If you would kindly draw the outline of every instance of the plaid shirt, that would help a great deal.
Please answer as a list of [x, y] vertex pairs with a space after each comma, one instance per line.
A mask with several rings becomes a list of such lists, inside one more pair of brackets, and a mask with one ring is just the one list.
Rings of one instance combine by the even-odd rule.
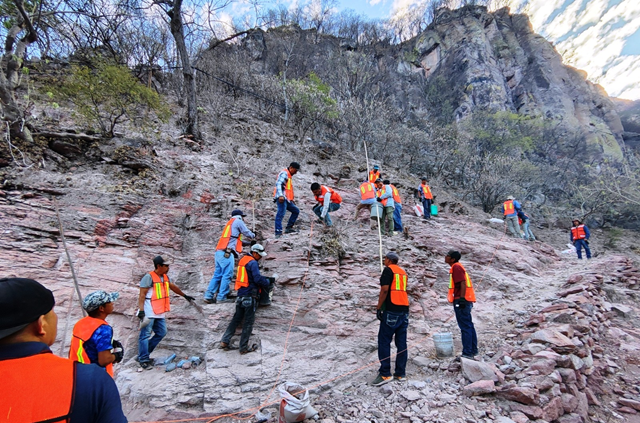
[[[282, 196], [284, 197], [283, 188], [286, 184], [288, 180], [288, 176], [287, 172], [284, 170], [279, 173], [276, 183], [276, 191], [275, 198]], [[286, 196], [285, 199], [286, 201]]]

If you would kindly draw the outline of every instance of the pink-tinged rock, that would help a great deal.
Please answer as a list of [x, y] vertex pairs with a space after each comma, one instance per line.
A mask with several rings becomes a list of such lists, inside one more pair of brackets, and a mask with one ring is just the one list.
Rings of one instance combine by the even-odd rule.
[[512, 411], [516, 411], [520, 412], [524, 414], [529, 418], [535, 420], [542, 418], [543, 412], [542, 408], [538, 406], [532, 406], [516, 403], [510, 403], [510, 407]]
[[600, 401], [599, 401], [591, 388], [587, 387], [584, 391], [586, 396], [587, 396], [588, 404], [590, 405], [601, 406]]
[[561, 355], [553, 351], [545, 350], [535, 353], [535, 357], [540, 357], [549, 359], [553, 360], [557, 362], [561, 357]]
[[566, 414], [558, 418], [557, 422], [560, 423], [583, 423], [583, 421], [580, 415], [572, 413], [573, 414]]
[[527, 326], [532, 326], [537, 325], [544, 322], [545, 320], [545, 316], [541, 314], [535, 314], [530, 316], [528, 320], [525, 324]]
[[573, 343], [570, 338], [555, 330], [551, 329], [545, 329], [535, 332], [531, 337], [531, 341], [534, 342], [547, 343], [552, 345], [552, 349], [556, 352], [559, 347], [563, 351], [565, 350], [572, 351], [576, 349], [576, 347]]
[[539, 399], [539, 393], [537, 389], [532, 388], [528, 388], [516, 386], [508, 387], [496, 391], [496, 394], [502, 398], [509, 400], [518, 402], [522, 404], [529, 405], [536, 404]]
[[562, 397], [562, 403], [565, 413], [570, 413], [576, 410], [578, 406], [578, 399], [574, 396], [570, 394], [566, 393], [561, 395], [561, 399]]
[[540, 313], [547, 313], [555, 311], [564, 310], [569, 308], [568, 304], [564, 303], [559, 303], [561, 304], [556, 304], [546, 307], [541, 310], [540, 309]]
[[519, 411], [514, 411], [510, 413], [510, 417], [514, 422], [519, 423], [527, 423], [530, 421], [528, 417], [523, 413]]
[[618, 408], [617, 411], [622, 413], [629, 414], [637, 414], [637, 411], [630, 407], [625, 406]]
[[584, 286], [580, 285], [578, 285], [557, 293], [557, 296], [561, 298], [569, 296], [569, 295], [578, 293], [584, 291]]
[[495, 382], [499, 381], [497, 374], [496, 376], [495, 365], [490, 364], [467, 359], [465, 358], [461, 358], [461, 367], [462, 373], [465, 378], [471, 382], [475, 382], [481, 380], [491, 380]]
[[479, 380], [479, 381], [466, 385], [463, 389], [463, 394], [467, 396], [476, 396], [494, 393], [496, 389], [495, 384], [493, 380]]
[[549, 402], [543, 409], [543, 420], [549, 421], [553, 421], [565, 413], [563, 406], [563, 400], [559, 397], [553, 397]]
[[631, 407], [632, 408], [638, 411], [640, 411], [640, 401], [633, 400], [625, 398], [620, 398], [616, 401], [623, 406]]
[[578, 406], [576, 410], [576, 412], [585, 420], [583, 421], [588, 421], [589, 417], [588, 416], [588, 403], [586, 395], [582, 392], [577, 392], [576, 396], [578, 400]]
[[585, 277], [581, 274], [574, 274], [568, 277], [566, 284], [574, 284], [580, 282]]
[[575, 370], [571, 369], [563, 368], [559, 368], [558, 371], [562, 377], [563, 383], [568, 384], [574, 384], [577, 380], [576, 374]]
[[554, 371], [556, 366], [556, 362], [554, 360], [543, 358], [536, 360], [528, 366], [528, 371], [538, 371], [540, 375], [548, 375]]

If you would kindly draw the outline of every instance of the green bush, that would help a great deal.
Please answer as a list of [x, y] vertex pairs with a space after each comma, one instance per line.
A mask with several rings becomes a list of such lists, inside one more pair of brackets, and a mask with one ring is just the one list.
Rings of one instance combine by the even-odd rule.
[[108, 63], [100, 63], [93, 69], [86, 67], [74, 67], [71, 74], [62, 85], [53, 91], [76, 106], [76, 113], [84, 119], [88, 125], [99, 128], [101, 133], [107, 137], [113, 137], [116, 125], [126, 121], [130, 121], [145, 124], [148, 120], [148, 115], [143, 109], [154, 112], [163, 122], [169, 118], [169, 109], [156, 92], [140, 83], [131, 73], [126, 66]]

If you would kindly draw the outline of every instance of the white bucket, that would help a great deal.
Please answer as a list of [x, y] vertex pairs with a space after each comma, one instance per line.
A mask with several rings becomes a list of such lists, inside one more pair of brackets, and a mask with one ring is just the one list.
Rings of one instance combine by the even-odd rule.
[[437, 333], [433, 335], [434, 345], [435, 343], [436, 355], [438, 357], [450, 357], [454, 355], [452, 334], [447, 332], [448, 333]]
[[375, 220], [382, 219], [383, 215], [383, 207], [381, 203], [377, 202], [371, 205], [370, 217]]

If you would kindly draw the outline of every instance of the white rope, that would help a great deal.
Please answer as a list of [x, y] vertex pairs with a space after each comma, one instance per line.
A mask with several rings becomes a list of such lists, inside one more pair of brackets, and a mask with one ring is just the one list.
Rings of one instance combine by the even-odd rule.
[[[380, 217], [377, 213], [378, 232], [379, 238], [379, 252], [381, 272], [384, 270], [383, 257], [382, 235], [381, 230], [381, 226]], [[367, 182], [369, 179], [369, 173], [370, 171], [368, 153], [366, 141], [367, 140], [363, 140], [363, 145], [364, 145], [366, 161], [367, 169]]]

